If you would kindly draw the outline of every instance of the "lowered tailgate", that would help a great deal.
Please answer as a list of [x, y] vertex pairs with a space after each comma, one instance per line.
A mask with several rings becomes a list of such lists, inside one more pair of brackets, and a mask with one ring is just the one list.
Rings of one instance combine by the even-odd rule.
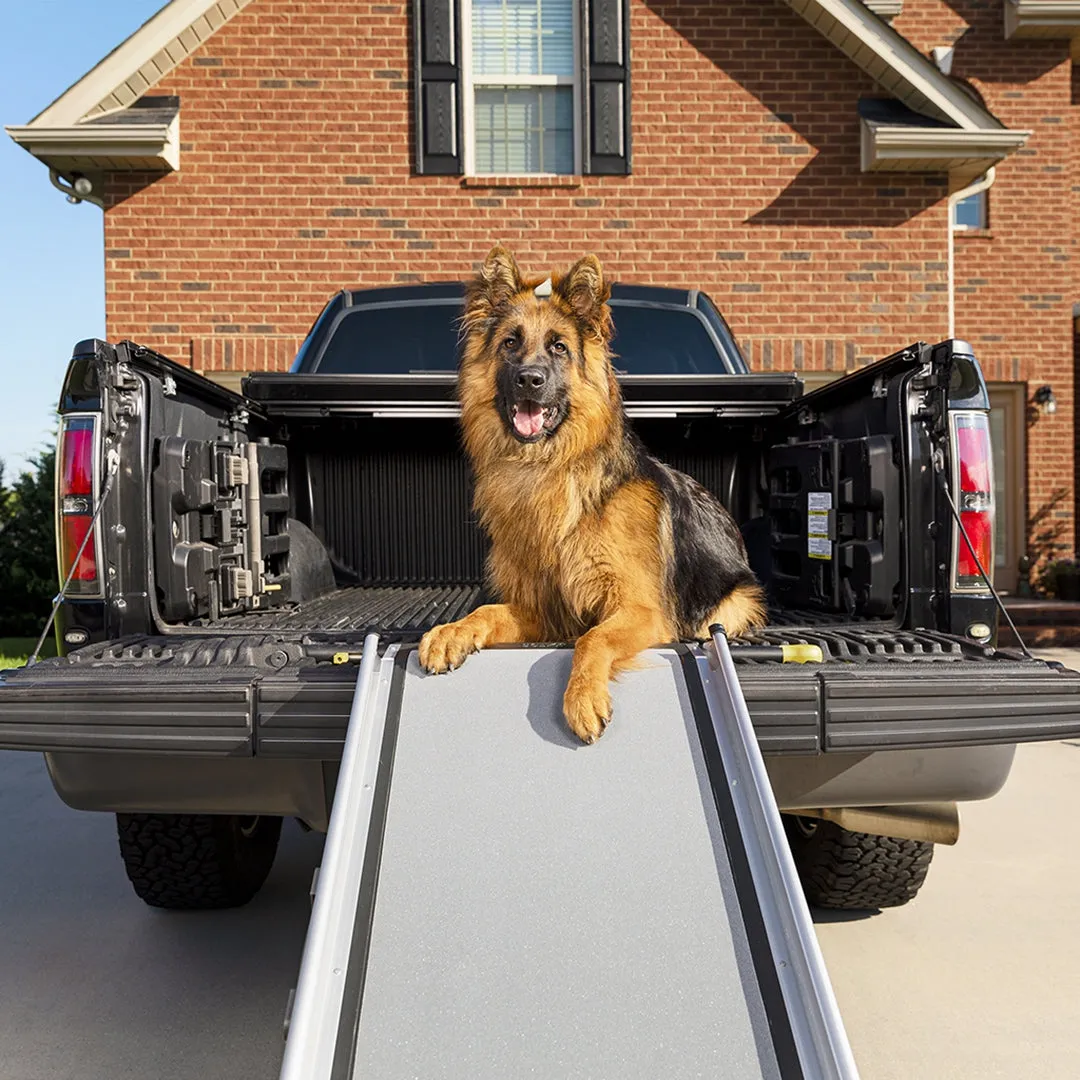
[[[328, 662], [335, 648], [359, 648], [359, 641], [310, 646], [267, 636], [145, 637], [89, 647], [34, 667], [0, 673], [0, 749], [93, 750], [334, 760], [341, 755], [355, 674], [350, 666]], [[1080, 673], [972, 644], [942, 634], [838, 627], [825, 630], [777, 629], [760, 634], [764, 643], [807, 642], [820, 645], [827, 661], [809, 666], [740, 660], [738, 672], [763, 752], [781, 755], [1006, 744], [1080, 736]]]

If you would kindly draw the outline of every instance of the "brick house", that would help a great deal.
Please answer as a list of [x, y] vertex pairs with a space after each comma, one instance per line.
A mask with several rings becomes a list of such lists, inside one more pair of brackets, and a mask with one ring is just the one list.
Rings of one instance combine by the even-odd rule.
[[[965, 338], [973, 342], [992, 388], [999, 503], [998, 584], [1015, 587], [1017, 559], [1029, 545], [1024, 521], [1039, 514], [1062, 552], [1075, 547], [1077, 239], [1080, 232], [1080, 81], [1070, 55], [1080, 57], [1080, 0], [471, 0], [174, 0], [27, 125], [6, 130], [45, 164], [56, 187], [104, 209], [108, 337], [136, 339], [227, 383], [249, 370], [285, 368], [322, 303], [339, 288], [466, 276], [496, 238], [510, 244], [528, 269], [565, 265], [584, 250], [597, 251], [613, 278], [704, 288], [724, 311], [755, 368], [800, 370], [812, 385], [920, 339]], [[960, 194], [993, 168], [991, 189], [961, 200]]]

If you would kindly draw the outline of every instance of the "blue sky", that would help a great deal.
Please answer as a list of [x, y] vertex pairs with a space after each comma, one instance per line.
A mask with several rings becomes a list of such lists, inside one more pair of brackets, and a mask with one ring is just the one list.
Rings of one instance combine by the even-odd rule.
[[[47, 446], [53, 428], [55, 404], [72, 345], [82, 338], [104, 335], [104, 299], [102, 210], [85, 203], [73, 207], [49, 182], [47, 169], [0, 132], [0, 321], [5, 339], [0, 359], [0, 456], [9, 479], [26, 465], [26, 455]], [[25, 124], [163, 5], [163, 0], [33, 0], [28, 4], [3, 4], [0, 16], [0, 125]]]

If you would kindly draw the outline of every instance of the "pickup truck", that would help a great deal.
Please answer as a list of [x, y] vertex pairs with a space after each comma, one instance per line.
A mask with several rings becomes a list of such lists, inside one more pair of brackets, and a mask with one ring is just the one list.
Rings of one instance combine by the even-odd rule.
[[[240, 396], [137, 343], [86, 340], [75, 347], [60, 399], [56, 529], [63, 597], [55, 625], [61, 656], [0, 674], [0, 747], [44, 752], [54, 788], [70, 807], [116, 813], [122, 859], [137, 894], [151, 905], [179, 908], [235, 907], [255, 895], [272, 865], [283, 817], [326, 830], [354, 686], [347, 663], [372, 627], [388, 642], [416, 643], [426, 628], [461, 616], [484, 599], [485, 540], [471, 513], [469, 471], [459, 447], [455, 393], [456, 329], [463, 289], [454, 283], [340, 291], [316, 319], [289, 373], [250, 375]], [[987, 392], [973, 350], [961, 340], [912, 345], [808, 394], [796, 374], [752, 372], [715, 304], [701, 291], [616, 284], [611, 295], [619, 376], [628, 414], [650, 451], [714, 491], [741, 524], [753, 568], [768, 591], [772, 623], [751, 642], [818, 645], [825, 662], [802, 665], [739, 660], [740, 679], [807, 897], [822, 906], [874, 908], [910, 901], [925, 878], [935, 843], [957, 839], [956, 803], [992, 797], [1007, 779], [1017, 743], [1080, 735], [1080, 674], [996, 647], [997, 607], [980, 568], [993, 567], [994, 507]]]

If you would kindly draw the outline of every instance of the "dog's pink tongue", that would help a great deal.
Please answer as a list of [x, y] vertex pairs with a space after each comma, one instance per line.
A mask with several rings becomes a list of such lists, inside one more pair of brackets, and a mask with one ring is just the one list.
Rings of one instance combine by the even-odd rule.
[[517, 410], [514, 416], [514, 424], [518, 433], [526, 437], [530, 437], [540, 433], [543, 427], [543, 411], [541, 405], [531, 402], [523, 402], [517, 406]]

